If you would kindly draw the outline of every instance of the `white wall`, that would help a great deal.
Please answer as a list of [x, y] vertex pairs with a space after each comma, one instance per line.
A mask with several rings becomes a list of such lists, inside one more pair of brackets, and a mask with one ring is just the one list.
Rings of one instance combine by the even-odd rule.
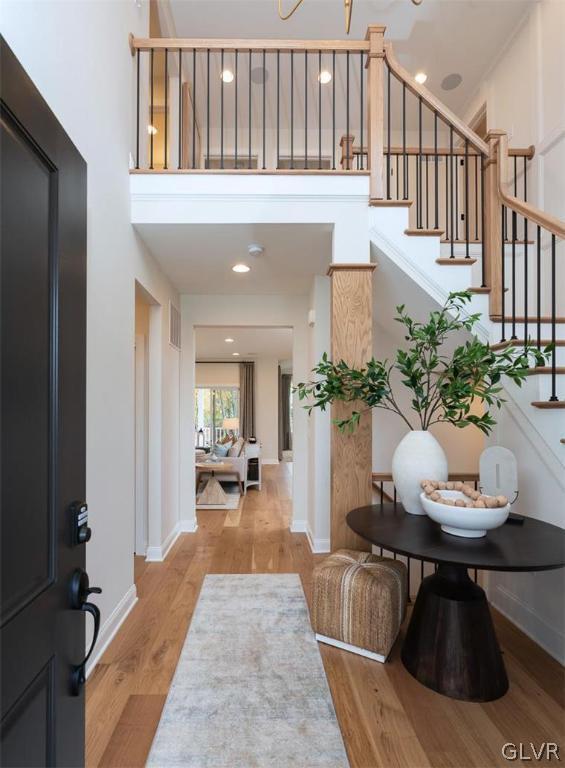
[[278, 463], [278, 392], [279, 388], [278, 361], [277, 357], [261, 357], [255, 360], [255, 393], [256, 415], [256, 435], [261, 444], [262, 463]]
[[[181, 525], [188, 530], [195, 526], [194, 459], [194, 414], [193, 393], [195, 382], [195, 327], [202, 325], [228, 326], [233, 323], [233, 317], [237, 316], [239, 326], [288, 327], [293, 328], [293, 355], [294, 373], [296, 380], [305, 380], [308, 371], [307, 326], [308, 296], [233, 296], [227, 305], [225, 297], [210, 295], [183, 295], [182, 300], [182, 331], [183, 345], [181, 355], [181, 448], [180, 452], [181, 492]], [[308, 475], [308, 434], [307, 415], [294, 398], [294, 421], [293, 516], [292, 529], [296, 531], [306, 531]]]
[[196, 364], [195, 371], [195, 385], [199, 387], [213, 387], [224, 386], [239, 387], [240, 380], [239, 373], [239, 364], [227, 363], [209, 363], [204, 362]]
[[128, 33], [144, 36], [148, 31], [148, 2], [138, 8], [134, 2], [77, 2], [5, 0], [2, 9], [2, 33], [88, 164], [87, 361], [87, 493], [93, 536], [87, 547], [87, 565], [91, 581], [104, 589], [97, 601], [101, 608], [103, 625], [99, 648], [103, 647], [136, 597], [133, 582], [134, 509], [134, 367], [135, 283], [136, 278], [163, 307], [161, 379], [164, 404], [162, 418], [162, 463], [163, 469], [161, 537], [165, 538], [178, 519], [178, 353], [167, 344], [167, 303], [179, 299], [136, 235], [130, 223], [130, 207], [128, 166], [133, 134], [134, 64], [128, 46]]

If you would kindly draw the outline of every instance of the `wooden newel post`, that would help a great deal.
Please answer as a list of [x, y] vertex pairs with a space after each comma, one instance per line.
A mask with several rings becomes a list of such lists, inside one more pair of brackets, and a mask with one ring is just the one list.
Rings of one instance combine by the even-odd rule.
[[370, 25], [367, 30], [366, 37], [370, 44], [367, 63], [368, 71], [368, 118], [369, 122], [368, 137], [368, 158], [370, 173], [370, 200], [384, 199], [384, 72], [384, 34], [387, 27], [380, 25]]
[[484, 203], [485, 207], [484, 216], [484, 266], [487, 284], [490, 289], [489, 310], [491, 317], [500, 317], [502, 313], [502, 230], [501, 205], [498, 190], [498, 155], [497, 148], [499, 137], [505, 133], [499, 130], [490, 130], [487, 135], [486, 140], [489, 147], [489, 156], [485, 163], [485, 172], [483, 182], [485, 186]]
[[353, 155], [354, 135], [343, 135], [340, 140], [341, 154], [341, 166], [343, 170], [350, 170], [353, 166], [354, 153]]
[[[342, 432], [332, 424], [331, 455], [331, 513], [330, 542], [332, 551], [343, 547], [364, 550], [368, 550], [370, 546], [347, 526], [346, 516], [351, 509], [372, 504], [372, 417], [370, 412], [364, 412], [357, 428], [352, 432]], [[344, 361], [351, 366], [364, 366], [372, 356], [372, 275], [375, 265], [368, 263], [358, 264], [331, 264], [329, 271], [331, 278], [331, 354], [334, 362]], [[335, 403], [332, 407], [332, 419], [345, 418], [355, 409], [355, 404], [345, 403]]]

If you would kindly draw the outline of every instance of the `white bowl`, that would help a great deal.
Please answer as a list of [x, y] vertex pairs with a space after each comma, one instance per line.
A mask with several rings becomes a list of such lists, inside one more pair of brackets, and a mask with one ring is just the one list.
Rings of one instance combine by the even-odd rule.
[[[452, 535], [471, 538], [477, 538], [485, 536], [487, 531], [499, 527], [505, 523], [510, 511], [510, 504], [497, 508], [480, 508], [458, 507], [439, 503], [431, 500], [423, 492], [420, 496], [423, 507], [430, 518], [441, 525], [443, 531]], [[438, 492], [445, 498], [469, 500], [461, 491], [442, 490]]]

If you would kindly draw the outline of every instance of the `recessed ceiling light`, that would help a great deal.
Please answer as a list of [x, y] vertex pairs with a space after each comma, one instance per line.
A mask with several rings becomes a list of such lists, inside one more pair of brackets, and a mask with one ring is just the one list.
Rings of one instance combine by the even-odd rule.
[[234, 352], [233, 351], [232, 356], [240, 356], [240, 353], [238, 352]]
[[332, 74], [327, 70], [321, 70], [318, 79], [321, 84], [327, 84], [331, 81], [332, 77]]
[[225, 338], [225, 342], [228, 343], [233, 343], [234, 341], [234, 339], [232, 338]]
[[423, 72], [418, 72], [415, 76], [415, 81], [420, 84], [424, 84], [426, 82], [427, 78], [427, 74]]
[[240, 264], [237, 264], [232, 267], [232, 271], [236, 272], [237, 273], [246, 273], [250, 271], [250, 267], [247, 265], [242, 263], [238, 263]]
[[226, 69], [221, 72], [221, 78], [224, 83], [229, 83], [233, 82], [234, 78], [234, 73], [230, 70]]
[[148, 134], [153, 135], [157, 134], [158, 133], [158, 129], [153, 125], [149, 124], [147, 127]]

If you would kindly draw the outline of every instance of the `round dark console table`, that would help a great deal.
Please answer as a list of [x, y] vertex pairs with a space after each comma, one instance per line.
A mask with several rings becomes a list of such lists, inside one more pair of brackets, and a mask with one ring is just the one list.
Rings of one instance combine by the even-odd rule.
[[501, 697], [508, 689], [508, 680], [484, 590], [469, 578], [468, 569], [511, 571], [539, 571], [565, 567], [565, 530], [527, 517], [523, 524], [507, 523], [479, 539], [466, 539], [442, 532], [440, 526], [425, 515], [419, 516], [406, 513], [401, 505], [392, 503], [358, 508], [346, 515], [349, 527], [365, 540], [386, 550], [437, 564], [437, 571], [422, 580], [401, 652], [402, 661], [410, 673], [424, 685], [449, 697], [471, 701], [489, 701]]

